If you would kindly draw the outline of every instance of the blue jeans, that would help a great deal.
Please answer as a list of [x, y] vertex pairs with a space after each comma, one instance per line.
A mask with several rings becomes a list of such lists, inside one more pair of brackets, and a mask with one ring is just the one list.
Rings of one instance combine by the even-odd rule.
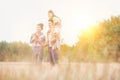
[[52, 55], [53, 61], [54, 63], [58, 63], [58, 56], [57, 49], [52, 49]]
[[33, 52], [33, 61], [37, 63], [41, 63], [43, 58], [43, 55], [44, 51], [42, 50], [44, 50], [42, 46], [35, 46], [32, 48]]
[[53, 49], [50, 47], [48, 47], [49, 59], [50, 63], [53, 64], [58, 63], [58, 49]]

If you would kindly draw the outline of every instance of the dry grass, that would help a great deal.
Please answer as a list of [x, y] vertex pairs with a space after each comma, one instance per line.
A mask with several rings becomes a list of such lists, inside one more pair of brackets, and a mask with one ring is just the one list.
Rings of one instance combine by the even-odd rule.
[[1, 62], [0, 65], [0, 80], [120, 80], [120, 64], [118, 63], [64, 63], [58, 64], [54, 66], [49, 65], [51, 64], [45, 63], [40, 64], [42, 65], [37, 65], [32, 63], [18, 62], [12, 62], [14, 63], [10, 62], [6, 63], [5, 62]]

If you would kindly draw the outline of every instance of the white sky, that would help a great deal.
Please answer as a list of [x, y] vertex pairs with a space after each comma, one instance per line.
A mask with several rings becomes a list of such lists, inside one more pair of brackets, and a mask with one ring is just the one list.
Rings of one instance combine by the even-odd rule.
[[47, 13], [49, 9], [53, 10], [55, 14], [61, 18], [62, 22], [62, 26], [61, 35], [65, 42], [66, 43], [70, 45], [74, 44], [77, 40], [77, 36], [80, 34], [80, 30], [91, 24], [93, 24], [104, 19], [108, 18], [113, 15], [120, 15], [120, 0], [0, 0], [0, 41], [4, 40], [9, 41], [21, 41], [29, 43], [29, 41], [31, 34], [35, 31], [36, 27], [36, 24], [40, 22], [43, 22], [45, 26], [44, 29], [44, 33], [46, 34], [47, 29], [48, 31], [48, 26], [47, 22], [48, 18], [48, 14]]

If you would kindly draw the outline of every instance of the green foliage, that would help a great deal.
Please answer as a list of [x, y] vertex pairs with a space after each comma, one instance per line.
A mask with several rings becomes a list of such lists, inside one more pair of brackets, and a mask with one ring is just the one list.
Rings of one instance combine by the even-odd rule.
[[119, 38], [120, 34], [120, 16], [113, 16], [109, 19], [99, 23], [99, 25], [90, 27], [83, 32], [82, 35], [79, 36], [79, 41], [76, 46], [77, 48], [78, 46], [80, 51], [82, 48], [82, 53], [87, 54], [88, 58], [89, 56], [89, 61], [106, 61], [110, 60], [113, 61], [117, 61], [120, 57], [120, 36]]
[[30, 57], [32, 53], [30, 52], [32, 52], [31, 49], [31, 48], [28, 44], [20, 42], [15, 42], [7, 43], [6, 41], [2, 41], [1, 43], [0, 41], [0, 61], [19, 61], [26, 60], [30, 59]]
[[[79, 41], [75, 45], [71, 47], [71, 46], [65, 44], [61, 45], [61, 48], [59, 56], [59, 60], [62, 61], [66, 60], [72, 62], [95, 61], [103, 62], [108, 61], [120, 61], [120, 16], [112, 16], [110, 19], [106, 20], [102, 21], [104, 22], [99, 22], [99, 24], [95, 26], [91, 26], [89, 27], [85, 30], [82, 33], [78, 38], [79, 38]], [[6, 41], [2, 41], [1, 43], [0, 41], [0, 61], [30, 61], [32, 54], [31, 46], [30, 46], [26, 43], [19, 42], [15, 42], [7, 43]], [[44, 61], [46, 61], [48, 57], [48, 49], [47, 47], [45, 48]]]
[[62, 45], [61, 52], [62, 56], [66, 57], [67, 59], [68, 57], [68, 60], [73, 62], [73, 61], [77, 62], [86, 61], [84, 62], [88, 61], [97, 62], [95, 61], [99, 62], [114, 61], [120, 61], [120, 16], [112, 16], [110, 19], [106, 20], [102, 21], [104, 22], [99, 22], [99, 24], [95, 26], [91, 26], [84, 30], [80, 36], [79, 37], [78, 36], [79, 40], [76, 44], [76, 45], [71, 47], [67, 45]]

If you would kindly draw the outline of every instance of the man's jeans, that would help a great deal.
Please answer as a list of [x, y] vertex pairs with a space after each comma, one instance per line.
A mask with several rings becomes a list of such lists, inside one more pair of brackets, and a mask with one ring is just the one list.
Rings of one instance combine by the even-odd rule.
[[52, 49], [50, 46], [48, 49], [49, 56], [49, 60], [51, 64], [59, 63], [58, 62], [58, 50], [56, 49]]

